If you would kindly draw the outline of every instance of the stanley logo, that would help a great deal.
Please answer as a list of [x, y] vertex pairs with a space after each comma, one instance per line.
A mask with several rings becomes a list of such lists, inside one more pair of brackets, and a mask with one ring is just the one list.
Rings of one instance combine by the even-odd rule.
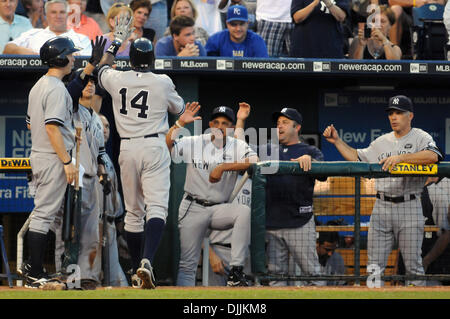
[[402, 163], [399, 163], [392, 168], [390, 172], [392, 174], [405, 174], [422, 175], [437, 174], [438, 170], [438, 168], [437, 164], [433, 164], [421, 165]]

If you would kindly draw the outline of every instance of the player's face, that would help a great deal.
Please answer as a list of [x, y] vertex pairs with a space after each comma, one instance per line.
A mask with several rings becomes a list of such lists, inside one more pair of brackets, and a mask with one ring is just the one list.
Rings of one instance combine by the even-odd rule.
[[209, 125], [211, 129], [212, 134], [217, 138], [221, 138], [224, 140], [226, 139], [227, 133], [230, 134], [232, 133], [230, 129], [233, 127], [232, 122], [228, 119], [226, 117], [220, 116], [216, 118], [209, 122]]
[[16, 8], [18, 4], [18, 0], [0, 0], [0, 16], [4, 18], [4, 20], [8, 20], [13, 19]]
[[175, 15], [179, 15], [192, 17], [193, 19], [193, 11], [191, 5], [186, 1], [178, 1], [175, 7]]
[[279, 142], [280, 144], [287, 145], [293, 144], [298, 142], [298, 133], [300, 128], [298, 124], [294, 121], [284, 116], [280, 116], [277, 121], [277, 130]]
[[93, 81], [89, 81], [85, 88], [84, 88], [82, 92], [82, 96], [85, 98], [92, 98], [94, 96], [95, 92], [95, 85]]
[[410, 132], [409, 131], [411, 127], [411, 121], [413, 117], [413, 113], [411, 112], [404, 112], [396, 110], [392, 110], [388, 112], [388, 116], [392, 130], [398, 134], [402, 135], [404, 133]]
[[67, 27], [67, 13], [65, 5], [62, 3], [51, 3], [47, 8], [47, 21], [49, 26], [52, 31], [61, 32], [65, 32]]
[[317, 244], [317, 252], [320, 264], [325, 267], [327, 261], [333, 254], [336, 248], [336, 243], [331, 243], [326, 241], [322, 244]]
[[103, 131], [105, 143], [108, 141], [110, 134], [110, 128], [108, 120], [104, 116], [100, 116], [101, 120], [103, 124]]
[[227, 23], [227, 27], [230, 33], [230, 38], [233, 42], [240, 43], [244, 41], [245, 40], [248, 28], [248, 22], [240, 21], [232, 21]]
[[75, 59], [73, 55], [74, 54], [70, 54], [66, 56], [69, 61], [69, 63], [63, 68], [65, 76], [66, 75], [71, 73], [74, 66]]
[[144, 7], [139, 7], [141, 8], [136, 9], [133, 14], [134, 20], [134, 27], [138, 28], [142, 28], [145, 24], [148, 19], [149, 15], [149, 11], [148, 8]]
[[195, 32], [194, 27], [186, 27], [181, 30], [179, 35], [173, 34], [173, 37], [174, 41], [178, 43], [180, 47], [185, 47], [188, 43], [193, 44], [195, 41]]

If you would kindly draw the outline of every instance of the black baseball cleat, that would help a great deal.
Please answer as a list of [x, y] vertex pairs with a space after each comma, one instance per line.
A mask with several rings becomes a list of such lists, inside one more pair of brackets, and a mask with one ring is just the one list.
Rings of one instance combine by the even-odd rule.
[[139, 267], [136, 273], [138, 277], [142, 280], [141, 288], [144, 289], [155, 289], [156, 285], [155, 284], [155, 278], [154, 276], [152, 267], [149, 260], [145, 258], [141, 260], [140, 269]]
[[243, 271], [243, 266], [232, 266], [228, 279], [227, 284], [227, 286], [232, 287], [244, 287], [249, 286], [245, 273]]

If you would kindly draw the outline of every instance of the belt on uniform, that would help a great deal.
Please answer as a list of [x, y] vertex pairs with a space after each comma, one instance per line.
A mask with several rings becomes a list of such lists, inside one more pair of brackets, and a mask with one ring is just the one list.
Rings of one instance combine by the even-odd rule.
[[206, 200], [197, 199], [192, 197], [191, 195], [187, 195], [186, 198], [187, 200], [196, 202], [197, 203], [205, 207], [213, 206], [219, 204], [221, 203], [216, 203], [210, 202]]
[[413, 200], [417, 197], [413, 194], [406, 195], [397, 197], [393, 197], [387, 196], [381, 193], [377, 193], [376, 196], [378, 198], [385, 201], [396, 203], [401, 203], [409, 200]]
[[[148, 138], [157, 137], [160, 135], [157, 133], [153, 133], [155, 134], [151, 134], [143, 136], [143, 138]], [[127, 137], [124, 137], [120, 139], [124, 140], [130, 140], [133, 138]], [[140, 137], [135, 137], [138, 138], [142, 138]]]
[[231, 243], [211, 243], [211, 245], [215, 245], [224, 247], [231, 248]]

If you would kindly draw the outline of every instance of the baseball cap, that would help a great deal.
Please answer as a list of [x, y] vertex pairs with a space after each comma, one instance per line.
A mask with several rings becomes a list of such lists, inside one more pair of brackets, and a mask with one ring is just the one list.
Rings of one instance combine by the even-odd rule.
[[233, 5], [235, 6], [230, 6], [228, 9], [226, 22], [237, 21], [241, 21], [248, 22], [248, 13], [247, 8], [241, 5]]
[[296, 122], [301, 125], [302, 123], [302, 116], [296, 109], [290, 108], [283, 108], [280, 112], [276, 112], [272, 114], [272, 118], [275, 124], [280, 116], [284, 116]]
[[214, 120], [216, 118], [220, 116], [223, 116], [227, 118], [233, 123], [235, 122], [235, 116], [234, 111], [230, 108], [226, 106], [221, 106], [214, 108], [214, 109], [212, 113], [211, 118], [210, 120]]
[[395, 110], [403, 111], [404, 112], [408, 111], [413, 112], [413, 104], [410, 98], [407, 97], [403, 95], [398, 95], [390, 98], [388, 108], [387, 106], [386, 111]]

